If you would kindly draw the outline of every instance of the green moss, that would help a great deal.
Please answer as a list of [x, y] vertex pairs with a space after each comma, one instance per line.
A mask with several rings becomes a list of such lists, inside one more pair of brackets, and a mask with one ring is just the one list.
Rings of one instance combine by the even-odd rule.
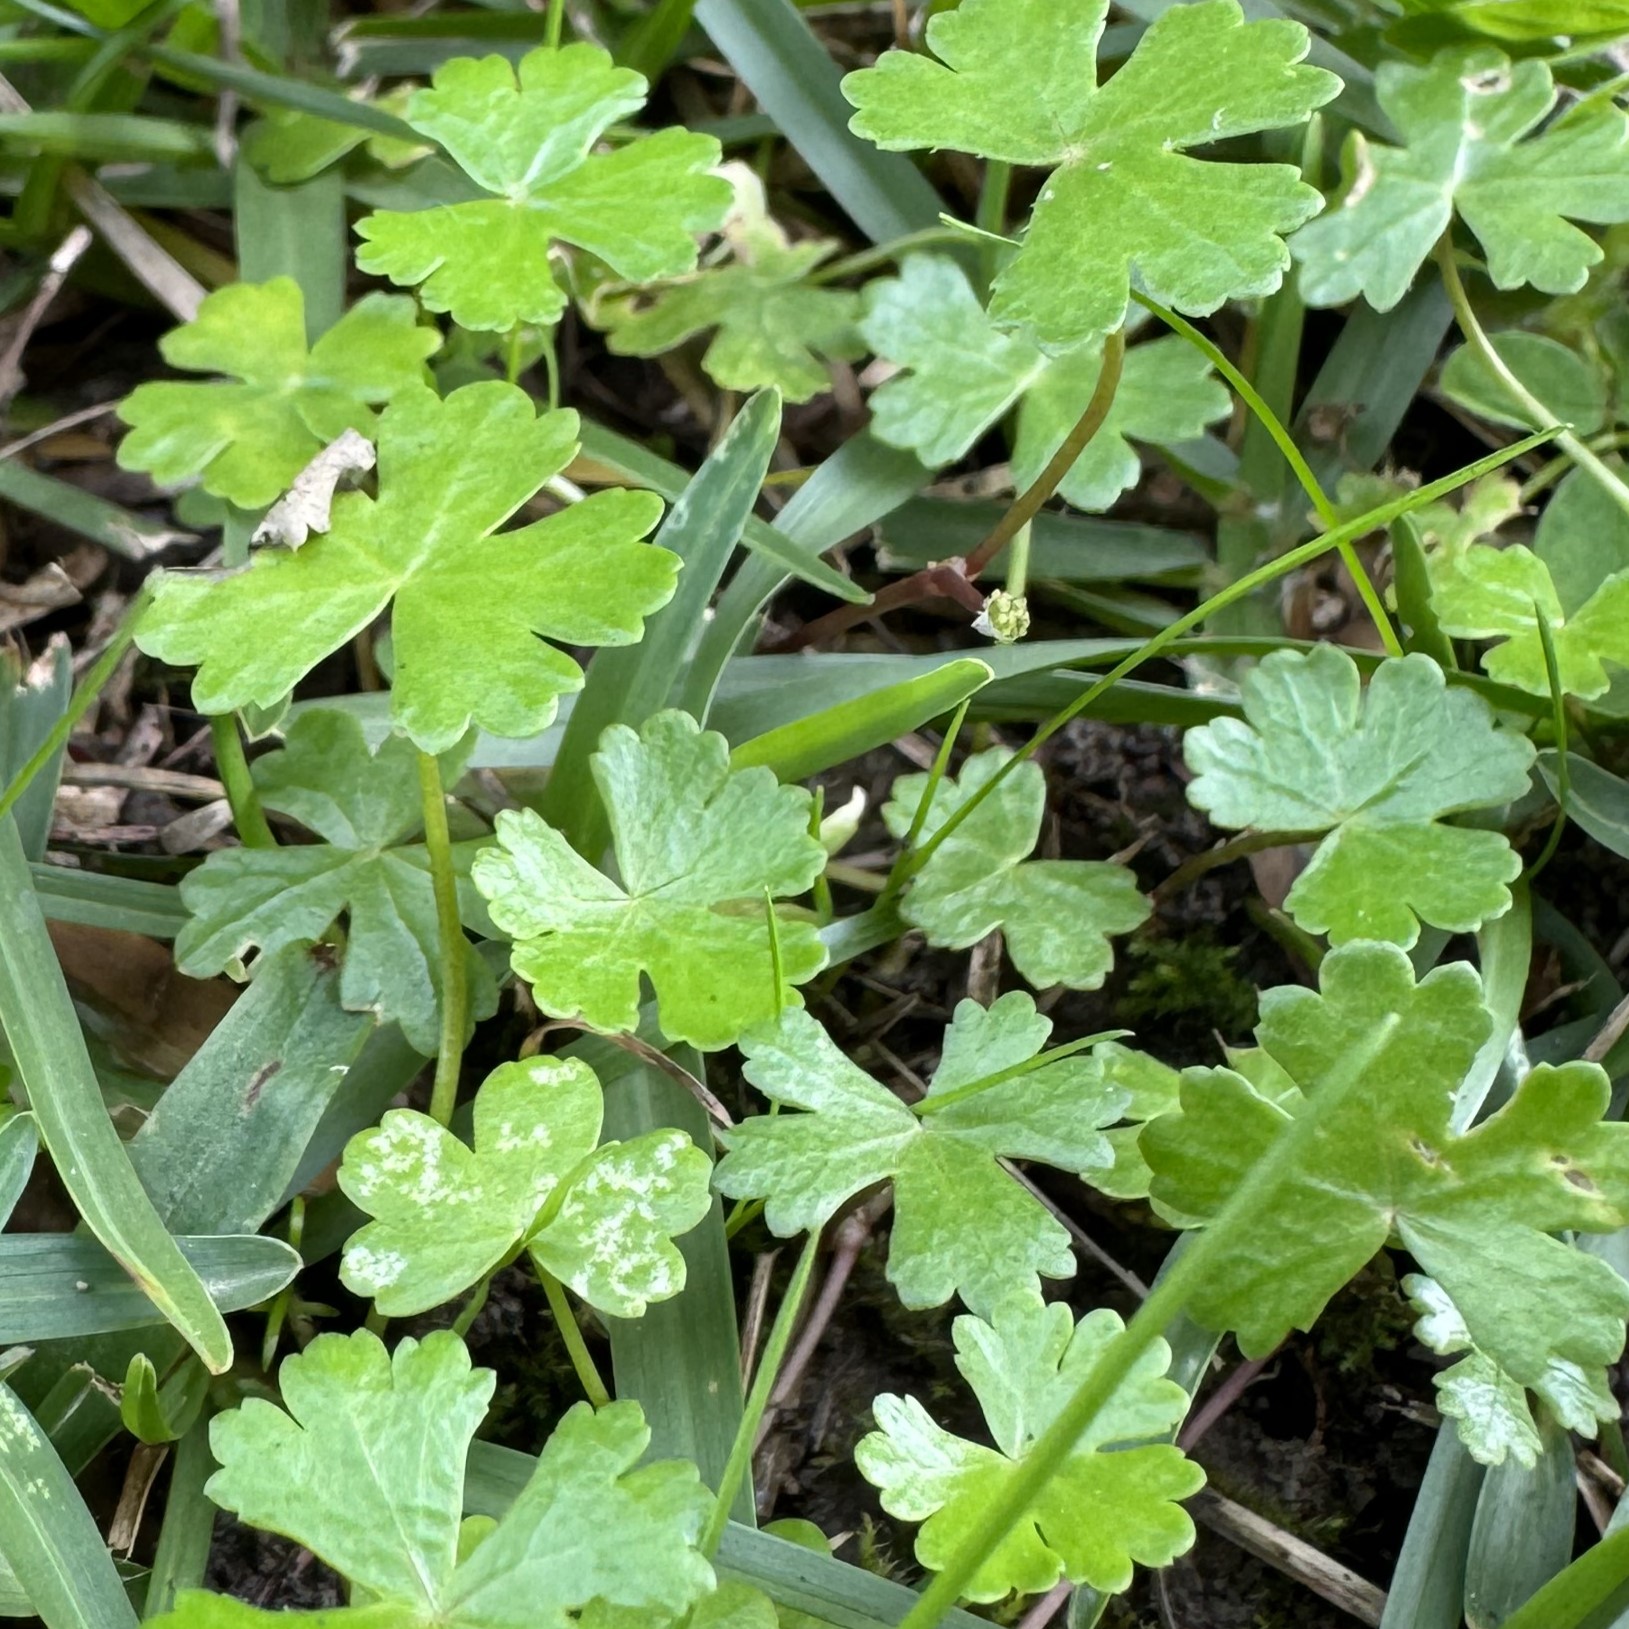
[[1135, 939], [1125, 947], [1128, 976], [1117, 1010], [1129, 1026], [1136, 1027], [1149, 1021], [1181, 1019], [1234, 1041], [1246, 1037], [1254, 1027], [1257, 1014], [1257, 991], [1235, 968], [1236, 952], [1205, 931], [1189, 932], [1180, 938], [1148, 937]]

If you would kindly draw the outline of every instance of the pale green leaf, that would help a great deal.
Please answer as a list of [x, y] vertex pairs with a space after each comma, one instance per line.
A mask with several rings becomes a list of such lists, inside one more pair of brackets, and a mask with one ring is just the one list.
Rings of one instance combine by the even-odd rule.
[[[1591, 436], [1601, 429], [1607, 412], [1605, 376], [1570, 347], [1543, 335], [1513, 330], [1494, 334], [1490, 340], [1496, 353], [1532, 396], [1544, 405], [1546, 422], [1568, 425], [1581, 436]], [[1515, 399], [1472, 345], [1456, 348], [1443, 366], [1440, 381], [1442, 392], [1465, 410], [1488, 421], [1523, 430], [1535, 429], [1531, 412]]]
[[[863, 1475], [880, 1489], [884, 1508], [901, 1519], [924, 1523], [915, 1544], [918, 1560], [935, 1571], [947, 1565], [1001, 1498], [1026, 1456], [1123, 1326], [1115, 1312], [1099, 1308], [1076, 1323], [1066, 1304], [1047, 1304], [1018, 1292], [997, 1305], [990, 1322], [963, 1315], [953, 1325], [957, 1367], [977, 1395], [995, 1448], [945, 1432], [917, 1400], [885, 1393], [873, 1404], [879, 1430], [860, 1440], [854, 1457]], [[1164, 1444], [1114, 1449], [1111, 1444], [1158, 1436], [1179, 1424], [1190, 1401], [1184, 1388], [1165, 1376], [1171, 1353], [1163, 1340], [1155, 1340], [1075, 1444], [1021, 1521], [1010, 1530], [967, 1587], [971, 1601], [994, 1601], [1010, 1593], [1041, 1594], [1063, 1579], [1115, 1594], [1131, 1583], [1133, 1565], [1166, 1566], [1194, 1543], [1194, 1525], [1177, 1502], [1200, 1490], [1205, 1476], [1178, 1448]]]
[[1092, 1178], [1113, 1164], [1113, 1151], [1100, 1129], [1123, 1117], [1131, 1094], [1109, 1082], [1096, 1059], [1076, 1055], [1012, 1075], [1041, 1052], [1052, 1027], [1027, 994], [1011, 991], [987, 1009], [968, 999], [957, 1006], [925, 1104], [999, 1075], [994, 1082], [918, 1115], [845, 1057], [813, 1017], [798, 1011], [742, 1038], [746, 1078], [781, 1108], [805, 1111], [756, 1116], [719, 1135], [728, 1152], [715, 1171], [715, 1187], [732, 1198], [766, 1198], [765, 1221], [781, 1237], [822, 1226], [852, 1195], [891, 1179], [896, 1195], [887, 1275], [907, 1307], [935, 1306], [958, 1294], [975, 1311], [990, 1308], [1013, 1284], [1070, 1276], [1075, 1268], [1068, 1233], [998, 1162], [1005, 1158], [1032, 1159]]
[[[1400, 1243], [1453, 1300], [1478, 1349], [1523, 1386], [1536, 1384], [1556, 1359], [1589, 1368], [1614, 1361], [1622, 1348], [1629, 1287], [1607, 1264], [1552, 1236], [1565, 1230], [1612, 1231], [1629, 1219], [1629, 1125], [1601, 1121], [1611, 1095], [1605, 1073], [1592, 1063], [1537, 1067], [1500, 1111], [1462, 1135], [1449, 1128], [1454, 1094], [1491, 1027], [1477, 975], [1463, 962], [1438, 967], [1417, 984], [1406, 954], [1393, 946], [1359, 942], [1334, 949], [1322, 963], [1320, 992], [1287, 985], [1264, 993], [1257, 1039], [1294, 1088], [1270, 1096], [1233, 1069], [1189, 1069], [1183, 1076], [1181, 1113], [1152, 1120], [1140, 1141], [1154, 1174], [1152, 1198], [1188, 1226], [1214, 1217], [1246, 1178], [1266, 1181], [1258, 1196], [1262, 1224], [1245, 1236], [1231, 1235], [1188, 1309], [1206, 1328], [1235, 1331], [1246, 1355], [1265, 1355], [1294, 1328], [1310, 1328], [1332, 1296], [1388, 1242]], [[1297, 1160], [1275, 1160], [1274, 1146], [1304, 1102], [1339, 1077], [1355, 1054], [1367, 1057], [1360, 1080]]]
[[198, 666], [192, 699], [209, 714], [278, 703], [315, 665], [390, 610], [395, 664], [392, 713], [397, 726], [425, 751], [445, 752], [475, 723], [495, 736], [528, 737], [549, 725], [559, 695], [582, 686], [577, 662], [536, 636], [582, 646], [637, 642], [644, 617], [671, 597], [678, 564], [671, 552], [639, 542], [660, 516], [660, 500], [639, 491], [605, 491], [514, 531], [498, 531], [576, 452], [577, 416], [569, 411], [535, 413], [531, 398], [514, 386], [492, 382], [468, 385], [442, 400], [425, 388], [403, 393], [383, 414], [379, 428], [379, 494], [341, 493], [334, 502], [330, 530], [296, 551], [260, 551], [247, 570], [218, 580], [166, 574], [136, 636], [142, 649], [171, 663]]
[[[323, 839], [322, 843], [216, 850], [181, 882], [182, 899], [192, 915], [175, 940], [177, 967], [191, 977], [214, 977], [258, 946], [263, 955], [322, 938], [345, 912], [346, 929], [340, 985], [341, 1004], [399, 1024], [411, 1045], [430, 1057], [437, 1051], [440, 1021], [439, 932], [426, 852], [417, 838], [422, 816], [416, 748], [402, 736], [390, 736], [370, 755], [361, 726], [351, 714], [331, 709], [303, 712], [289, 729], [285, 748], [257, 759], [253, 775], [264, 806], [295, 817]], [[485, 962], [469, 944], [464, 959], [474, 1021], [496, 1010], [497, 986]], [[466, 878], [475, 844], [455, 844], [455, 863]]]
[[1520, 860], [1502, 833], [1443, 825], [1444, 816], [1514, 801], [1525, 791], [1535, 752], [1525, 737], [1500, 729], [1487, 703], [1468, 690], [1448, 687], [1437, 664], [1419, 654], [1380, 663], [1365, 694], [1355, 662], [1335, 646], [1319, 645], [1307, 653], [1274, 652], [1249, 674], [1242, 686], [1244, 719], [1223, 718], [1188, 732], [1183, 747], [1191, 770], [1188, 798], [1223, 828], [1323, 835], [1285, 902], [1299, 926], [1337, 942], [1365, 938], [1412, 946], [1423, 922], [1453, 931], [1470, 931], [1509, 909]]
[[120, 417], [132, 428], [118, 449], [121, 466], [149, 473], [164, 486], [199, 479], [206, 491], [248, 510], [270, 505], [324, 446], [350, 428], [372, 439], [378, 422], [374, 409], [426, 381], [425, 360], [440, 346], [436, 329], [418, 324], [413, 302], [398, 296], [367, 294], [308, 349], [301, 287], [285, 276], [262, 284], [231, 283], [205, 297], [195, 318], [159, 341], [164, 360], [179, 370], [228, 376], [213, 383], [152, 381], [139, 385], [119, 406]]
[[[1148, 918], [1150, 908], [1129, 868], [1107, 862], [1027, 859], [1040, 837], [1046, 794], [1044, 775], [1031, 760], [1020, 764], [964, 823], [938, 846], [913, 881], [901, 907], [904, 920], [923, 931], [932, 945], [966, 949], [1000, 927], [1015, 968], [1037, 988], [1060, 984], [1079, 989], [1098, 988], [1114, 963], [1108, 936], [1133, 930]], [[924, 843], [1003, 767], [1012, 754], [994, 747], [969, 759], [958, 777], [941, 781], [920, 836]], [[929, 780], [925, 774], [897, 778], [882, 816], [896, 838], [907, 835]]]
[[532, 811], [506, 811], [497, 818], [497, 844], [476, 857], [472, 875], [500, 929], [514, 938], [513, 964], [544, 1011], [611, 1032], [637, 1028], [641, 974], [647, 974], [656, 993], [660, 1024], [667, 1038], [710, 1050], [730, 1044], [749, 1026], [769, 1020], [826, 961], [814, 925], [779, 908], [776, 925], [783, 982], [775, 980], [768, 919], [769, 900], [805, 893], [825, 866], [825, 851], [809, 830], [809, 793], [779, 783], [766, 767], [730, 772], [727, 741], [676, 710], [654, 715], [638, 732], [620, 724], [606, 730], [590, 765], [610, 820], [619, 881], [603, 874], [574, 852], [564, 838]]
[[1401, 148], [1370, 142], [1355, 132], [1348, 155], [1350, 182], [1341, 202], [1294, 237], [1301, 293], [1310, 305], [1336, 305], [1362, 296], [1379, 311], [1394, 308], [1457, 213], [1481, 244], [1494, 286], [1509, 290], [1529, 283], [1552, 295], [1580, 289], [1603, 251], [1575, 222], [1609, 223], [1629, 219], [1629, 120], [1610, 100], [1598, 99], [1546, 126], [1558, 96], [1549, 65], [1535, 57], [1514, 63], [1495, 48], [1446, 49], [1427, 66], [1385, 62], [1376, 72], [1377, 99], [1404, 139]]
[[539, 1268], [559, 1278], [602, 1313], [638, 1318], [649, 1302], [668, 1299], [684, 1287], [686, 1267], [672, 1240], [698, 1224], [710, 1205], [710, 1161], [683, 1132], [664, 1128], [623, 1143], [600, 1144], [604, 1097], [595, 1073], [581, 1060], [537, 1058], [501, 1065], [487, 1077], [475, 1098], [473, 1150], [428, 1116], [413, 1109], [390, 1109], [379, 1128], [358, 1134], [348, 1145], [338, 1175], [340, 1188], [372, 1220], [346, 1242], [341, 1278], [349, 1289], [372, 1298], [385, 1317], [407, 1317], [442, 1303], [471, 1287], [524, 1245]]
[[925, 35], [931, 55], [897, 49], [844, 80], [855, 131], [886, 150], [945, 148], [1048, 170], [1021, 248], [995, 282], [990, 314], [999, 325], [1026, 325], [1043, 348], [1062, 348], [1117, 329], [1125, 318], [1132, 275], [1155, 300], [1201, 315], [1231, 299], [1269, 294], [1278, 288], [1290, 256], [1282, 238], [1314, 214], [1322, 201], [1292, 166], [1201, 161], [1183, 150], [1301, 122], [1341, 89], [1334, 75], [1301, 64], [1310, 40], [1302, 25], [1282, 19], [1245, 22], [1237, 0], [1209, 0], [1167, 8], [1147, 30], [1127, 63], [1099, 88], [1096, 55], [1109, 0], [1074, 0], [1061, 16], [1058, 0], [968, 0], [931, 18]]
[[[1442, 1355], [1467, 1354], [1434, 1377], [1439, 1410], [1457, 1422], [1456, 1429], [1468, 1452], [1482, 1464], [1501, 1464], [1510, 1456], [1531, 1469], [1542, 1451], [1542, 1440], [1523, 1386], [1477, 1346], [1457, 1307], [1440, 1284], [1425, 1275], [1413, 1274], [1404, 1277], [1403, 1287], [1419, 1316], [1414, 1335], [1431, 1350]], [[1620, 1411], [1600, 1367], [1586, 1369], [1566, 1359], [1552, 1358], [1531, 1385], [1563, 1428], [1593, 1439], [1602, 1420], [1616, 1420]]]
[[742, 165], [728, 165], [737, 201], [722, 234], [730, 259], [706, 266], [686, 279], [606, 300], [597, 313], [609, 331], [609, 347], [615, 355], [658, 356], [705, 332], [714, 334], [701, 360], [704, 370], [724, 389], [745, 392], [774, 387], [788, 402], [801, 403], [830, 388], [829, 360], [854, 360], [863, 353], [856, 325], [861, 300], [856, 292], [817, 286], [808, 277], [839, 245], [832, 239], [812, 239], [794, 243], [767, 212], [761, 181]]
[[[283, 1364], [280, 1377], [285, 1408], [255, 1398], [212, 1422], [211, 1446], [222, 1467], [208, 1483], [209, 1497], [247, 1522], [295, 1539], [345, 1576], [360, 1596], [357, 1607], [301, 1616], [299, 1622], [370, 1629], [572, 1629], [591, 1600], [657, 1614], [680, 1614], [713, 1584], [712, 1571], [695, 1547], [711, 1500], [692, 1466], [675, 1462], [638, 1466], [651, 1435], [638, 1404], [615, 1401], [597, 1412], [579, 1403], [559, 1420], [528, 1482], [500, 1521], [460, 1544], [465, 1455], [492, 1395], [494, 1375], [472, 1367], [463, 1341], [447, 1330], [401, 1341], [391, 1354], [374, 1334], [359, 1330], [348, 1336], [324, 1334]], [[158, 1623], [170, 1629], [242, 1629], [289, 1621], [215, 1596], [190, 1591]]]
[[1588, 598], [1569, 612], [1564, 609], [1547, 565], [1525, 545], [1474, 545], [1433, 550], [1427, 560], [1433, 603], [1442, 631], [1456, 637], [1499, 641], [1481, 657], [1484, 669], [1495, 681], [1546, 697], [1552, 688], [1538, 624], [1541, 615], [1548, 625], [1562, 692], [1588, 700], [1604, 694], [1611, 686], [1615, 670], [1629, 666], [1629, 569], [1601, 579]]
[[378, 211], [358, 223], [360, 268], [418, 288], [421, 302], [467, 329], [507, 331], [520, 323], [553, 324], [567, 303], [550, 264], [553, 243], [573, 244], [605, 261], [616, 274], [634, 283], [681, 275], [697, 265], [696, 234], [717, 229], [730, 205], [730, 186], [711, 172], [721, 152], [715, 139], [679, 129], [664, 129], [603, 153], [593, 150], [610, 127], [643, 107], [648, 87], [641, 75], [619, 66], [598, 46], [578, 42], [561, 48], [539, 47], [512, 64], [503, 57], [454, 58], [435, 71], [430, 89], [417, 91], [406, 108], [407, 123], [433, 140], [493, 199], [444, 205], [417, 212]]
[[[1559, 483], [1540, 516], [1532, 541], [1533, 552], [1548, 568], [1562, 611], [1569, 615], [1576, 613], [1605, 580], [1629, 568], [1629, 515], [1587, 469], [1574, 471]], [[1611, 460], [1616, 474], [1626, 473], [1621, 462]]]
[[[1021, 490], [1035, 480], [1079, 419], [1097, 384], [1102, 358], [1101, 339], [1092, 338], [1051, 358], [1022, 335], [1002, 333], [985, 313], [964, 271], [947, 256], [917, 255], [906, 258], [898, 276], [868, 286], [863, 334], [874, 353], [903, 370], [877, 389], [872, 398], [873, 428], [880, 440], [913, 450], [930, 466], [959, 461], [1015, 404], [1019, 404], [1012, 480]], [[1131, 441], [1168, 445], [1196, 438], [1230, 410], [1230, 397], [1202, 354], [1173, 335], [1135, 347], [1127, 354], [1114, 402], [1094, 438], [1063, 479], [1058, 492], [1079, 509], [1102, 512], [1139, 480], [1142, 468]]]

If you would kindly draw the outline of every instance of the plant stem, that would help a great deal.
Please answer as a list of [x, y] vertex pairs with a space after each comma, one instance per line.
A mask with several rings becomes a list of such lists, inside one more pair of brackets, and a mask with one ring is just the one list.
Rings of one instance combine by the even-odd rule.
[[574, 1370], [589, 1402], [597, 1409], [605, 1407], [610, 1401], [610, 1395], [588, 1350], [571, 1304], [560, 1281], [534, 1262], [546, 1298], [572, 1362]]
[[461, 924], [446, 807], [446, 800], [438, 759], [420, 750], [418, 760], [423, 823], [436, 907], [440, 961], [441, 1025], [430, 1112], [439, 1125], [449, 1125], [456, 1101], [469, 1006], [465, 936]]
[[[1010, 163], [992, 160], [986, 162], [975, 218], [975, 227], [994, 238], [1003, 234], [1006, 225], [1012, 170]], [[999, 243], [987, 242], [982, 246], [981, 268], [985, 294], [995, 279], [1003, 250]]]
[[211, 715], [209, 722], [215, 760], [240, 840], [246, 848], [274, 848], [278, 843], [264, 814], [245, 754], [235, 713]]
[[954, 1605], [981, 1568], [1059, 1470], [1080, 1439], [1145, 1354], [1188, 1303], [1197, 1287], [1218, 1276], [1211, 1262], [1244, 1242], [1259, 1225], [1263, 1203], [1285, 1171], [1293, 1171], [1353, 1090], [1402, 1022], [1394, 1012], [1357, 1042], [1293, 1120], [1279, 1133], [1268, 1153], [1251, 1168], [1213, 1222], [1196, 1237], [1154, 1287], [1128, 1325], [1104, 1349], [1097, 1362], [1029, 1452], [973, 1530], [962, 1537], [949, 1564], [930, 1582], [897, 1629], [932, 1629]]
[[523, 333], [523, 326], [518, 322], [511, 327], [506, 337], [505, 350], [505, 378], [507, 383], [514, 384], [518, 382], [521, 369], [521, 344]]
[[551, 48], [559, 48], [562, 43], [565, 7], [564, 0], [549, 0], [546, 23], [545, 44]]
[[1552, 632], [1542, 606], [1536, 600], [1533, 606], [1535, 619], [1545, 663], [1552, 707], [1552, 720], [1557, 757], [1556, 768], [1556, 793], [1558, 812], [1542, 851], [1521, 880], [1530, 885], [1547, 865], [1555, 853], [1567, 825], [1570, 788], [1567, 711]]
[[1123, 328], [1105, 338], [1098, 380], [1081, 416], [1035, 482], [1013, 503], [992, 531], [966, 559], [964, 570], [969, 581], [976, 580], [982, 571], [1023, 528], [1029, 526], [1105, 422], [1111, 410], [1123, 370], [1126, 340]]
[[1006, 1083], [1011, 1080], [1059, 1062], [1084, 1050], [1132, 1034], [1130, 1030], [1116, 1029], [1088, 1035], [1050, 1049], [1034, 1057], [953, 1088], [924, 1097], [909, 1105], [913, 1113], [922, 1118], [941, 1111], [972, 1096]]
[[819, 1252], [820, 1236], [818, 1229], [810, 1233], [770, 1331], [720, 1480], [713, 1512], [699, 1545], [701, 1555], [711, 1560], [725, 1532], [735, 1497], [748, 1471], [759, 1428], [792, 1336]]
[[1313, 840], [1320, 833], [1266, 832], [1252, 830], [1243, 832], [1186, 860], [1153, 890], [1151, 897], [1157, 902], [1171, 898], [1209, 871], [1259, 852]]
[[[1537, 428], [1553, 425], [1555, 413], [1529, 391], [1500, 355], [1476, 315], [1454, 258], [1450, 235], [1445, 232], [1434, 252], [1460, 332], [1488, 369]], [[1570, 429], [1561, 428], [1553, 435], [1558, 446], [1577, 466], [1586, 471], [1620, 508], [1629, 513], [1629, 486]]]
[[[1339, 516], [1293, 438], [1254, 385], [1217, 346], [1180, 315], [1135, 292], [1133, 298], [1207, 357], [1268, 433], [1285, 458], [1310, 500], [1326, 534], [1339, 528]], [[1354, 536], [1337, 545], [1341, 558], [1390, 657], [1401, 657], [1405, 653], [1378, 591], [1356, 551]]]
[[895, 900], [911, 876], [910, 857], [913, 853], [929, 818], [933, 802], [948, 769], [950, 756], [970, 706], [970, 696], [959, 704], [943, 737], [929, 773], [928, 779], [895, 863], [891, 869], [877, 903], [879, 908]]
[[1006, 591], [1015, 600], [1025, 599], [1027, 591], [1027, 579], [1033, 523], [1027, 521], [1014, 535], [1009, 546]]
[[967, 233], [964, 227], [935, 226], [921, 229], [891, 241], [829, 263], [813, 271], [806, 280], [810, 285], [821, 285], [842, 280], [868, 272], [879, 266], [897, 262], [913, 250], [947, 244], [964, 245], [967, 241]]
[[1389, 525], [1392, 521], [1440, 498], [1497, 469], [1553, 438], [1553, 430], [1535, 432], [1448, 476], [1380, 506], [1329, 533], [1308, 541], [1225, 586], [1210, 598], [1160, 630], [1044, 723], [1021, 749], [944, 821], [922, 848], [902, 854], [903, 882], [920, 870], [940, 844], [962, 825], [1007, 778], [1048, 740], [1134, 670], [1176, 643], [1181, 637], [1226, 606], [1236, 603], [1270, 582], [1339, 547], [1340, 543]]
[[0, 795], [0, 819], [10, 811], [37, 775], [62, 751], [73, 731], [112, 676], [133, 640], [141, 617], [151, 600], [151, 588], [145, 584], [132, 603], [102, 653], [76, 687], [65, 710], [43, 742]]

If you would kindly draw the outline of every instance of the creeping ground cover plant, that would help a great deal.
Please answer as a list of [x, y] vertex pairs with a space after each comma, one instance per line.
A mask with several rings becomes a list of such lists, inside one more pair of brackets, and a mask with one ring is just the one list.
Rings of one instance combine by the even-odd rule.
[[899, 1629], [1364, 1621], [1389, 1629], [1579, 1629], [1616, 1622], [1629, 1595], [1622, 1363], [1629, 1312], [1629, 619], [1629, 8], [1613, 0], [936, 0], [857, 9], [777, 0], [548, 0], [533, 10], [29, 3], [6, 17], [0, 627], [0, 1615], [73, 1629]]

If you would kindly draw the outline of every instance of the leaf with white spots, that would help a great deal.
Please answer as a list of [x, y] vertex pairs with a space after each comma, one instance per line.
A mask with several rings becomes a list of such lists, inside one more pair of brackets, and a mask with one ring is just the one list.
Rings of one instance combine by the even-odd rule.
[[378, 1127], [352, 1138], [340, 1167], [339, 1184], [347, 1196], [373, 1219], [347, 1242], [340, 1276], [349, 1289], [372, 1298], [389, 1318], [413, 1315], [457, 1296], [525, 1248], [539, 1268], [560, 1279], [601, 1312], [629, 1318], [684, 1288], [684, 1263], [672, 1239], [698, 1224], [708, 1208], [709, 1159], [682, 1132], [666, 1129], [599, 1146], [604, 1097], [594, 1072], [580, 1060], [538, 1058], [502, 1065], [487, 1078], [474, 1101], [474, 1148], [417, 1110], [391, 1109]]
[[450, 1330], [402, 1340], [392, 1352], [370, 1331], [321, 1335], [279, 1371], [283, 1408], [257, 1397], [214, 1419], [209, 1442], [220, 1467], [207, 1486], [209, 1497], [247, 1523], [291, 1538], [342, 1574], [352, 1587], [352, 1607], [293, 1617], [199, 1591], [183, 1592], [173, 1611], [154, 1621], [165, 1629], [286, 1629], [289, 1624], [377, 1629], [576, 1629], [582, 1612], [597, 1600], [658, 1623], [682, 1614], [715, 1584], [713, 1571], [697, 1546], [712, 1500], [693, 1465], [671, 1461], [641, 1465], [652, 1436], [639, 1404], [618, 1400], [597, 1411], [581, 1402], [559, 1419], [527, 1482], [499, 1521], [464, 1522], [466, 1454], [493, 1395], [494, 1374], [472, 1367], [464, 1342]]
[[[1536, 1463], [1544, 1445], [1524, 1387], [1498, 1360], [1479, 1347], [1458, 1307], [1441, 1284], [1426, 1275], [1410, 1274], [1401, 1281], [1419, 1317], [1413, 1329], [1418, 1340], [1441, 1355], [1461, 1354], [1458, 1361], [1433, 1377], [1440, 1412], [1455, 1420], [1457, 1433], [1470, 1455], [1483, 1464], [1501, 1464], [1510, 1456], [1529, 1469]], [[1565, 1429], [1593, 1439], [1602, 1420], [1617, 1420], [1619, 1409], [1600, 1365], [1587, 1366], [1553, 1355], [1529, 1385]]]

